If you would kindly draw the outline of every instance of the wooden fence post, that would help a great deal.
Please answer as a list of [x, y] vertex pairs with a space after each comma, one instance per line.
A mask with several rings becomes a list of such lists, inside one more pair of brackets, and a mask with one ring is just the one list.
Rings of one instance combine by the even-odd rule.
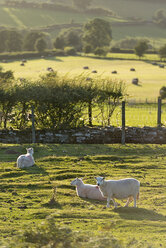
[[34, 107], [32, 104], [32, 143], [35, 143], [36, 139], [35, 138], [35, 124], [34, 111]]
[[122, 130], [121, 143], [124, 144], [125, 144], [125, 101], [122, 101]]
[[157, 126], [160, 127], [161, 127], [161, 99], [162, 98], [158, 97], [158, 106], [157, 119]]

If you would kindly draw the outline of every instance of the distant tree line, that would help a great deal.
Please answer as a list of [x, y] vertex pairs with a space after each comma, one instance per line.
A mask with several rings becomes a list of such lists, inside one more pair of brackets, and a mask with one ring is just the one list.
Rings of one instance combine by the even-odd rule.
[[[46, 33], [38, 31], [19, 31], [12, 29], [4, 29], [0, 30], [0, 53], [7, 52], [33, 51], [43, 52], [49, 49], [58, 49], [68, 55], [76, 55], [77, 52], [82, 52], [86, 54], [92, 53], [98, 56], [105, 56], [109, 52], [118, 52], [120, 48], [125, 49], [127, 48], [132, 49], [135, 54], [140, 58], [149, 50], [154, 50], [148, 39], [134, 38], [130, 38], [128, 37], [120, 41], [114, 43], [114, 44], [111, 48], [112, 35], [112, 31], [110, 22], [99, 18], [96, 18], [89, 21], [81, 28], [71, 28], [63, 30], [58, 34], [56, 38], [52, 41], [50, 36]], [[165, 45], [158, 50], [159, 57], [163, 60], [166, 56], [165, 51]]]

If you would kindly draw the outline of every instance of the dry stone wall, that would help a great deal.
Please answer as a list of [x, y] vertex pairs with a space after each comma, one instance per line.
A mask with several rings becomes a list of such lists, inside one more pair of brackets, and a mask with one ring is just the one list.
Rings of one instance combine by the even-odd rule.
[[[57, 131], [45, 130], [37, 130], [35, 134], [36, 134], [36, 143], [51, 143], [86, 144], [106, 144], [121, 143], [121, 135], [122, 131], [121, 128], [115, 127], [108, 127], [102, 128], [98, 127], [92, 128], [85, 127], [80, 129], [74, 129]], [[158, 128], [146, 127], [142, 128], [132, 127], [126, 127], [125, 135], [126, 137], [126, 143], [143, 143], [148, 144], [146, 143], [166, 144], [166, 127]], [[0, 143], [14, 143], [18, 144], [25, 143], [32, 143], [32, 134], [31, 130], [22, 131], [10, 130], [0, 130]]]

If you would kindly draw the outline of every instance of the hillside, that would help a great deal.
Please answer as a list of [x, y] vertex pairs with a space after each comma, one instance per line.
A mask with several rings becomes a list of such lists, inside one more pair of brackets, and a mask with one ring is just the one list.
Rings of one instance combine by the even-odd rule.
[[28, 28], [44, 31], [50, 33], [52, 38], [55, 38], [58, 33], [64, 28], [69, 27], [81, 26], [88, 21], [96, 17], [103, 18], [112, 23], [113, 39], [116, 40], [124, 38], [128, 36], [135, 37], [147, 37], [153, 41], [161, 44], [165, 43], [166, 35], [163, 28], [155, 24], [152, 20], [155, 11], [161, 9], [166, 10], [166, 2], [162, 1], [146, 0], [142, 1], [134, 0], [92, 0], [91, 6], [83, 11], [83, 10], [75, 7], [72, 0], [67, 0], [59, 1], [61, 0], [47, 2], [40, 0], [33, 1], [28, 0], [24, 1], [6, 1], [0, 0], [0, 19], [1, 27], [10, 27], [23, 30]]

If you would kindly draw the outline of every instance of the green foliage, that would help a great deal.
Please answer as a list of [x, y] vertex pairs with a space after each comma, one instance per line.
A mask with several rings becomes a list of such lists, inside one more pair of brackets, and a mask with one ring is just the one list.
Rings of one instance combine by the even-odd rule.
[[[103, 102], [107, 92], [114, 103], [120, 100], [123, 94], [123, 89], [119, 83], [107, 78], [107, 83], [109, 87], [103, 89], [102, 83], [106, 80], [102, 78], [88, 81], [86, 76], [81, 75], [73, 77], [62, 76], [58, 76], [56, 72], [51, 72], [41, 78], [35, 82], [33, 82], [23, 79], [21, 83], [12, 81], [6, 82], [0, 88], [2, 96], [0, 99], [1, 108], [6, 117], [4, 127], [7, 128], [7, 118], [12, 116], [12, 126], [21, 129], [28, 127], [28, 115], [31, 111], [32, 103], [35, 109], [36, 128], [44, 129], [60, 129], [80, 127], [84, 124], [84, 114], [87, 108], [89, 108], [89, 118], [92, 118], [92, 106], [97, 103], [99, 98], [102, 98]], [[92, 126], [92, 121], [88, 121]]]
[[84, 46], [86, 45], [90, 45], [93, 49], [94, 51], [97, 47], [101, 48], [99, 47], [109, 46], [112, 36], [111, 26], [110, 23], [102, 19], [96, 18], [92, 20], [85, 24], [83, 32], [83, 38]]
[[159, 52], [158, 52], [161, 59], [164, 58], [166, 58], [166, 44], [164, 45], [161, 47], [160, 46]]
[[135, 47], [135, 54], [140, 57], [142, 57], [148, 49], [148, 45], [146, 41], [142, 41], [138, 42], [138, 43]]
[[46, 41], [42, 38], [40, 38], [36, 40], [35, 45], [35, 49], [39, 52], [43, 52], [47, 47]]
[[60, 33], [57, 37], [54, 43], [54, 47], [59, 49], [63, 49], [65, 47], [74, 47], [77, 51], [78, 49], [78, 51], [82, 49], [82, 41], [81, 37], [82, 33], [82, 30], [75, 28], [71, 28], [64, 30], [61, 32]]
[[23, 44], [23, 49], [27, 51], [34, 51], [35, 49], [35, 44], [38, 39], [43, 38], [44, 34], [41, 32], [37, 32], [31, 31], [33, 32], [28, 32], [25, 36]]
[[97, 47], [94, 51], [94, 54], [97, 55], [102, 56], [106, 56], [107, 52], [106, 48]]
[[76, 51], [74, 47], [65, 47], [64, 50], [64, 52], [68, 55], [72, 56], [76, 55]]

